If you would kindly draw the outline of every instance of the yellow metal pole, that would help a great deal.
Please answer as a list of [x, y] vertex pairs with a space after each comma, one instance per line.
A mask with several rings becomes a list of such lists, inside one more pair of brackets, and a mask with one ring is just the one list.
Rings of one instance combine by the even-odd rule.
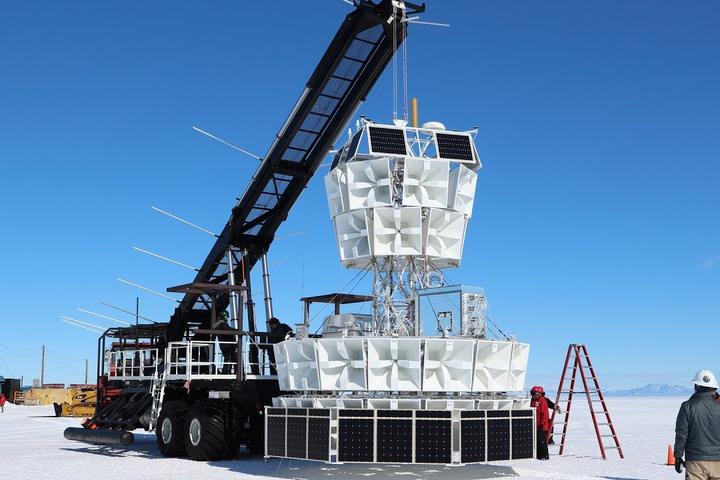
[[418, 99], [416, 98], [412, 98], [411, 101], [411, 126], [414, 128], [418, 128], [419, 124], [418, 117]]

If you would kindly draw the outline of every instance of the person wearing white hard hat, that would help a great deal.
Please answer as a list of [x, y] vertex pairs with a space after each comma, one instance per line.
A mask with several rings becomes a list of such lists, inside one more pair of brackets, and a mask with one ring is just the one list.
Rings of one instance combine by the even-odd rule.
[[704, 369], [697, 372], [693, 380], [695, 392], [688, 400], [682, 403], [676, 422], [676, 435], [674, 449], [676, 472], [682, 473], [684, 464], [686, 471], [686, 480], [720, 480], [720, 423], [720, 404], [716, 400], [718, 385], [716, 378], [712, 372]]

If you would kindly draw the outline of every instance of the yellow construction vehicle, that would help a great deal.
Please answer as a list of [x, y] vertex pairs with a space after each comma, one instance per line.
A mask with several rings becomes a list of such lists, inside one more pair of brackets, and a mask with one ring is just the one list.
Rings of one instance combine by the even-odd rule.
[[91, 417], [95, 414], [97, 395], [97, 390], [95, 386], [72, 386], [66, 389], [65, 400], [62, 404], [54, 403], [55, 414], [59, 417]]

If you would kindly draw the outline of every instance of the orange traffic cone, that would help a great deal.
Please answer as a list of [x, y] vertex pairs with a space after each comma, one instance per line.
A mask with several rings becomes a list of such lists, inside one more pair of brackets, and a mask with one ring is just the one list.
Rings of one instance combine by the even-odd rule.
[[672, 466], [676, 465], [675, 464], [675, 459], [673, 450], [671, 445], [668, 445], [667, 454], [667, 465]]

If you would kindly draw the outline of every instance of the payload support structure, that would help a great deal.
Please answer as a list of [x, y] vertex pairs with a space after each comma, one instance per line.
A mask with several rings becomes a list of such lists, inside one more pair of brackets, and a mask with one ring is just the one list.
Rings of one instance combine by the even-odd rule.
[[340, 149], [325, 180], [330, 212], [333, 220], [340, 259], [344, 266], [373, 273], [369, 314], [335, 313], [324, 318], [321, 336], [308, 335], [309, 324], [300, 325], [296, 336], [274, 346], [280, 389], [286, 393], [273, 399], [273, 407], [266, 408], [266, 456], [320, 460], [333, 463], [420, 463], [459, 464], [534, 457], [536, 436], [534, 413], [527, 398], [508, 396], [512, 392], [523, 392], [530, 345], [509, 339], [493, 340], [486, 338], [486, 300], [481, 288], [448, 284], [443, 270], [460, 266], [468, 223], [472, 214], [480, 160], [474, 143], [474, 131], [450, 131], [440, 122], [429, 122], [418, 128], [400, 120], [385, 126], [361, 118], [347, 143]]

